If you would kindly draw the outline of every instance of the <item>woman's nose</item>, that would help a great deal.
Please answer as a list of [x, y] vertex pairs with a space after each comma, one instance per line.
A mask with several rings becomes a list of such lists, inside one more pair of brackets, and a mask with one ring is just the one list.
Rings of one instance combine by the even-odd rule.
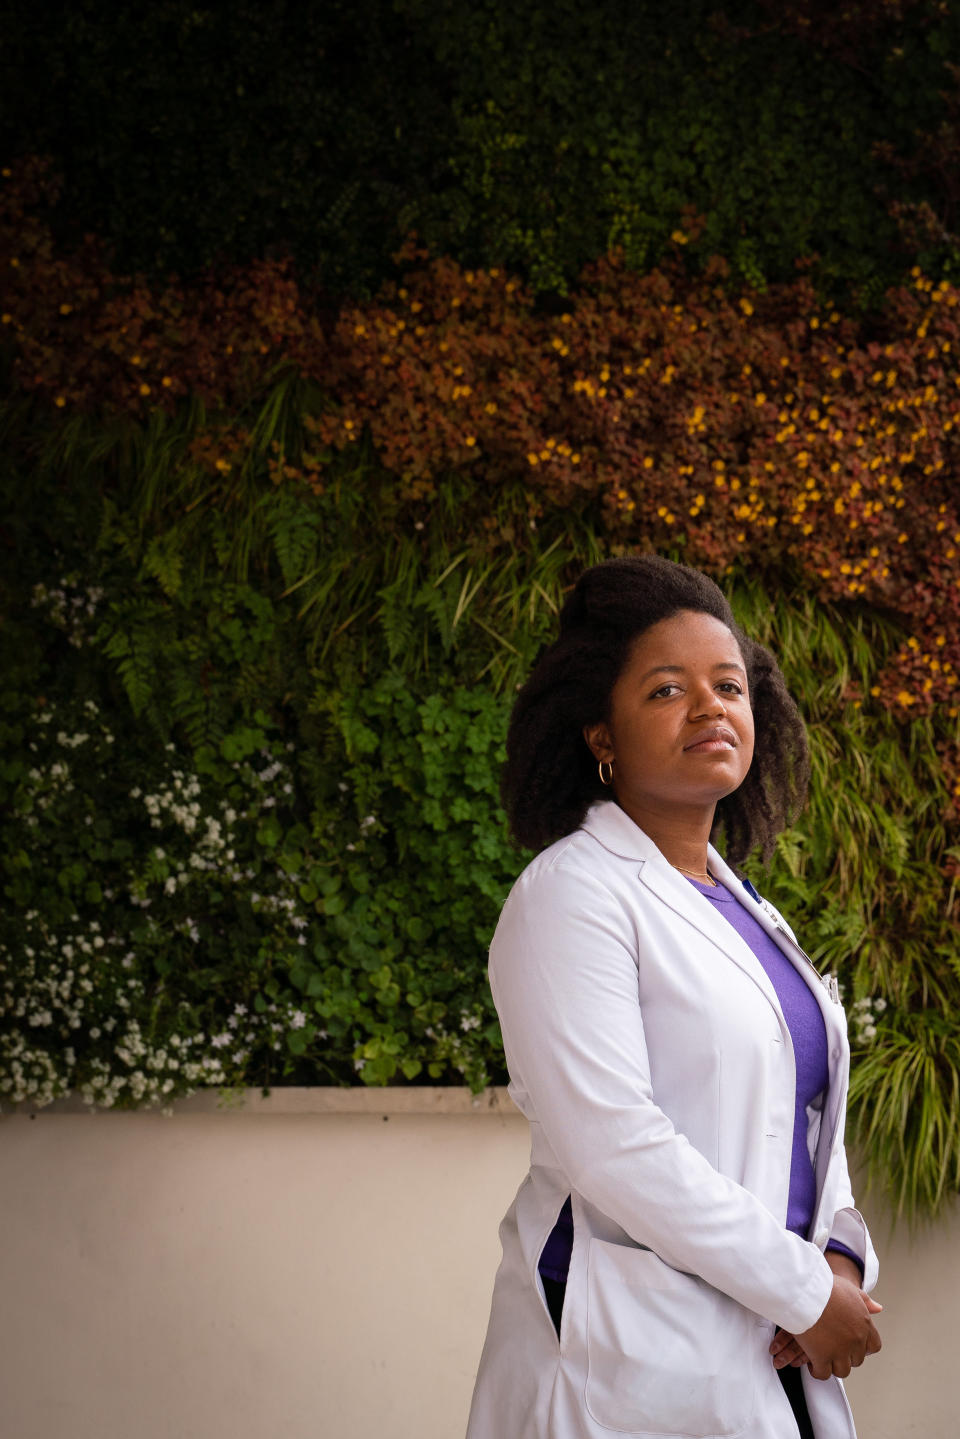
[[691, 716], [696, 717], [704, 716], [719, 717], [725, 716], [726, 712], [722, 696], [711, 686], [707, 686], [702, 690], [694, 692], [691, 696]]

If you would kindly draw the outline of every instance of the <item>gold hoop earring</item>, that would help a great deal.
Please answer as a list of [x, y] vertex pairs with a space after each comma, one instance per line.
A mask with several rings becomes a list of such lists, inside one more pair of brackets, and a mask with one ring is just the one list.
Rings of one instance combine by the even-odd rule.
[[[611, 786], [613, 779], [613, 761], [601, 761], [598, 765], [598, 772], [601, 783], [605, 786]], [[609, 772], [605, 775], [605, 769]]]

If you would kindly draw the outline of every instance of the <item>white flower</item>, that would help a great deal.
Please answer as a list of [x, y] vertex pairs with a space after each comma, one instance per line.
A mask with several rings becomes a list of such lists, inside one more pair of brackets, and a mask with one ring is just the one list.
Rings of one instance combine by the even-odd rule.
[[290, 1026], [294, 1029], [301, 1029], [306, 1023], [306, 1014], [300, 1010], [296, 1010], [290, 1017]]

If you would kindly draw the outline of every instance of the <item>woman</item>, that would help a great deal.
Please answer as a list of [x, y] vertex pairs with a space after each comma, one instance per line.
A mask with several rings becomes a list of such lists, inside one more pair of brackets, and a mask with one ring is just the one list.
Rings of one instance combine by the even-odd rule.
[[[513, 1099], [531, 1123], [531, 1168], [501, 1226], [502, 1253], [467, 1439], [599, 1439], [611, 1435], [855, 1439], [841, 1378], [881, 1345], [873, 1320], [877, 1259], [851, 1194], [842, 1142], [849, 1053], [836, 987], [824, 984], [780, 916], [731, 868], [759, 845], [766, 856], [802, 801], [809, 772], [804, 728], [772, 655], [741, 633], [719, 588], [692, 569], [650, 555], [606, 561], [584, 573], [560, 614], [560, 638], [545, 652], [519, 696], [511, 719], [503, 793], [513, 833], [520, 843], [542, 851], [521, 875], [507, 900], [490, 949], [490, 981], [502, 1028]], [[723, 829], [727, 862], [709, 841]]]

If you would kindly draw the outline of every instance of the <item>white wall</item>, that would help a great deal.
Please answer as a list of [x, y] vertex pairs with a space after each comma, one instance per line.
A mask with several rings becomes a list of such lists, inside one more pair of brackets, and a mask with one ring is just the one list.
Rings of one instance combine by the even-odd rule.
[[[237, 1112], [216, 1112], [208, 1094], [177, 1106], [174, 1115], [63, 1112], [9, 1112], [0, 1119], [0, 1434], [9, 1439], [462, 1439], [499, 1251], [496, 1226], [527, 1166], [526, 1124], [500, 1095], [476, 1107], [462, 1091], [280, 1091]], [[958, 1431], [953, 1376], [960, 1311], [960, 1215], [909, 1243], [905, 1232], [888, 1241], [883, 1216], [866, 1204], [881, 1248], [884, 1352], [852, 1377], [849, 1387], [862, 1439], [954, 1439]]]

